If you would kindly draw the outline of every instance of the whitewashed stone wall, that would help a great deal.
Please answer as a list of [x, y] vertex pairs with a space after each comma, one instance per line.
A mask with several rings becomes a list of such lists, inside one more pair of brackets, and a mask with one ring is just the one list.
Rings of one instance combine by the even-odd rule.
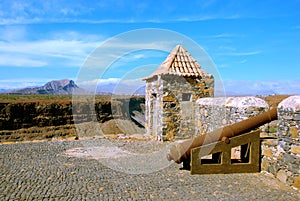
[[280, 180], [285, 183], [293, 186], [300, 189], [300, 96], [291, 96], [281, 102], [278, 106], [278, 119], [277, 138], [273, 139], [267, 139], [262, 141], [262, 153], [261, 170], [267, 171], [271, 173]]
[[162, 103], [163, 95], [163, 81], [162, 81], [160, 76], [158, 76], [158, 78], [146, 82], [145, 106], [145, 119], [146, 123], [145, 126], [147, 133], [148, 136], [156, 136], [157, 140], [161, 140], [162, 138], [162, 123], [163, 107]]
[[201, 98], [197, 100], [196, 105], [197, 105], [195, 118], [196, 122], [196, 135], [201, 135], [208, 132], [212, 131], [218, 128], [238, 122], [246, 119], [250, 117], [255, 116], [269, 109], [268, 104], [263, 100], [259, 98], [252, 96], [247, 96], [245, 97], [230, 97], [208, 98]]

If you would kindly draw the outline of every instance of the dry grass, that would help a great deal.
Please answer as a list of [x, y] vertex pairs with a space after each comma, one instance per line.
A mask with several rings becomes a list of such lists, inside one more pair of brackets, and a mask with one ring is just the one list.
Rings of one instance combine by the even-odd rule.
[[75, 126], [73, 125], [62, 125], [64, 126], [59, 126], [39, 127], [35, 127], [25, 128], [14, 130], [0, 130], [0, 142], [5, 142], [14, 141], [12, 142], [21, 141], [43, 140], [45, 140], [43, 139], [50, 140], [53, 138], [58, 138], [62, 139], [71, 137], [75, 138], [76, 137], [76, 133]]
[[270, 108], [275, 107], [277, 107], [279, 103], [290, 96], [292, 95], [272, 95], [270, 96], [262, 97], [262, 99], [263, 99], [269, 104]]

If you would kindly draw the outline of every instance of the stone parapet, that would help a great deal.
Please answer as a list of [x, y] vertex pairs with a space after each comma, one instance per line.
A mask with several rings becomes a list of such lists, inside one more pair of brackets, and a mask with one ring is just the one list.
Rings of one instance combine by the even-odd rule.
[[230, 97], [208, 98], [201, 98], [197, 100], [196, 105], [196, 114], [195, 116], [197, 124], [196, 125], [196, 134], [201, 135], [205, 133], [210, 132], [218, 128], [238, 122], [246, 119], [253, 116], [260, 114], [269, 109], [268, 104], [263, 100], [259, 98], [252, 96], [248, 96], [244, 97]]
[[300, 189], [300, 122], [300, 96], [291, 96], [281, 102], [278, 106], [278, 119], [277, 138], [273, 139], [266, 139], [262, 140], [261, 147], [262, 151], [261, 170], [269, 172], [283, 182], [287, 184], [295, 187]]

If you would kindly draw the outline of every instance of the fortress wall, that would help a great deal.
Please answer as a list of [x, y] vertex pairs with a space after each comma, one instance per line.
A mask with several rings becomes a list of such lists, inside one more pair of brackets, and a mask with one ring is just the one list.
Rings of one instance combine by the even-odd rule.
[[241, 121], [253, 116], [260, 114], [269, 109], [268, 104], [263, 100], [259, 98], [252, 96], [247, 96], [245, 97], [230, 97], [208, 98], [202, 98], [197, 100], [196, 113], [195, 117], [196, 125], [197, 135], [201, 135], [208, 132], [215, 130], [215, 129]]
[[262, 152], [261, 169], [270, 173], [286, 184], [293, 186], [300, 189], [300, 96], [292, 96], [282, 101], [278, 106], [278, 119], [277, 138], [273, 139], [266, 139], [262, 141]]
[[[284, 183], [293, 187], [300, 188], [300, 96], [292, 96], [285, 99], [278, 105], [278, 120], [269, 123], [261, 127], [261, 170], [270, 173]], [[221, 127], [238, 122], [250, 117], [255, 116], [269, 109], [268, 104], [260, 98], [248, 96], [249, 97], [238, 97], [202, 98], [197, 100], [196, 105], [196, 114], [195, 116], [197, 135], [201, 135]]]

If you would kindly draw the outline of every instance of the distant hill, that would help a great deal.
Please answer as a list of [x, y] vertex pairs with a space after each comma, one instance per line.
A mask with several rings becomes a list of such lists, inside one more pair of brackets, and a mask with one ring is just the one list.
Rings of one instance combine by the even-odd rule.
[[6, 89], [0, 89], [0, 93], [4, 93], [10, 90]]
[[71, 94], [83, 94], [88, 93], [83, 89], [78, 87], [73, 80], [64, 79], [62, 80], [54, 80], [49, 82], [42, 86], [38, 87], [31, 88], [27, 88], [16, 90], [10, 91], [10, 93], [17, 94], [56, 94], [61, 95], [66, 94], [64, 95]]

